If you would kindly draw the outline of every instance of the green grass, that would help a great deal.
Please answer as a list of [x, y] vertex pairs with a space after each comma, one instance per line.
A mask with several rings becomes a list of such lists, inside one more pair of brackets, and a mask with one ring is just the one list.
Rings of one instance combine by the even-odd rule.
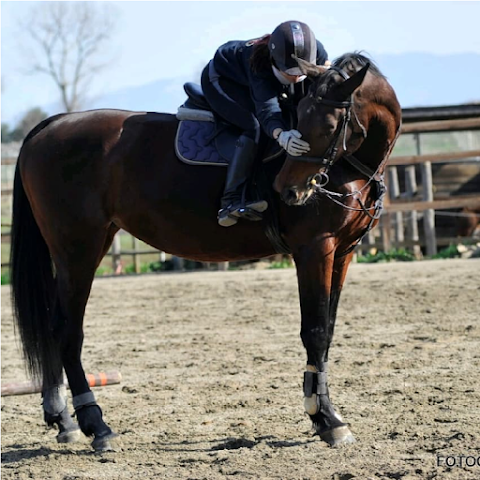
[[414, 254], [402, 248], [400, 249], [393, 249], [389, 251], [385, 252], [380, 251], [374, 254], [359, 255], [357, 259], [358, 263], [382, 263], [394, 261], [412, 261], [416, 260]]
[[451, 245], [443, 249], [436, 254], [430, 257], [433, 259], [444, 259], [457, 258], [461, 257], [461, 253], [458, 250], [458, 249], [457, 245]]
[[295, 265], [294, 264], [291, 260], [287, 259], [283, 259], [282, 261], [278, 262], [272, 262], [270, 266], [269, 265], [269, 269], [277, 269], [290, 268], [294, 268]]
[[10, 284], [10, 274], [8, 270], [6, 271], [1, 273], [1, 285], [6, 285]]

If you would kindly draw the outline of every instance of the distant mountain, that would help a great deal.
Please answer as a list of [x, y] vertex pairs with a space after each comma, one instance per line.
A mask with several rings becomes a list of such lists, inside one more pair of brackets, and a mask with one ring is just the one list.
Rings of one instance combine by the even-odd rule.
[[[375, 55], [373, 59], [382, 72], [386, 75], [396, 92], [402, 107], [437, 106], [479, 102], [480, 98], [479, 80], [480, 76], [480, 54], [435, 55], [426, 53], [409, 53], [394, 55]], [[113, 108], [142, 111], [155, 111], [169, 113], [175, 113], [177, 109], [185, 100], [186, 96], [183, 90], [183, 83], [190, 80], [185, 78], [175, 78], [160, 80], [142, 85], [134, 86], [105, 94], [85, 106], [89, 108]], [[47, 106], [42, 107], [50, 113], [57, 113]]]
[[386, 75], [396, 92], [402, 107], [441, 106], [480, 102], [480, 54], [435, 55], [422, 53], [409, 53], [411, 54], [387, 55], [375, 55], [374, 60], [384, 75]]
[[88, 109], [93, 108], [114, 108], [137, 111], [154, 111], [166, 113], [176, 113], [177, 109], [186, 99], [186, 95], [183, 89], [183, 84], [189, 80], [178, 78], [176, 79], [163, 79], [142, 85], [130, 87], [126, 88], [106, 94], [91, 102], [87, 105]]

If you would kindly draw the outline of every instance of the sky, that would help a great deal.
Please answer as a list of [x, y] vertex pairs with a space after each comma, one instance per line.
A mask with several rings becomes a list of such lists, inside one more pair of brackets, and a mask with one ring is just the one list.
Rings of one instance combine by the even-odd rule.
[[[480, 53], [480, 38], [478, 27], [480, 15], [480, 2], [453, 1], [449, 2], [401, 2], [293, 1], [211, 2], [205, 1], [188, 2], [178, 1], [98, 2], [114, 9], [116, 25], [110, 44], [104, 53], [113, 62], [92, 83], [89, 93], [93, 98], [125, 87], [145, 84], [160, 79], [178, 78], [184, 81], [191, 81], [212, 57], [217, 47], [229, 40], [254, 38], [270, 32], [281, 22], [294, 19], [303, 21], [309, 25], [326, 48], [331, 59], [348, 51], [364, 50], [374, 58], [376, 54], [400, 54], [418, 52], [440, 55], [464, 53]], [[18, 24], [26, 17], [31, 8], [41, 2], [1, 1], [1, 77], [2, 83], [1, 104], [2, 122], [14, 123], [30, 108], [58, 101], [58, 93], [51, 80], [46, 75], [25, 73], [29, 63], [22, 46], [26, 38]]]

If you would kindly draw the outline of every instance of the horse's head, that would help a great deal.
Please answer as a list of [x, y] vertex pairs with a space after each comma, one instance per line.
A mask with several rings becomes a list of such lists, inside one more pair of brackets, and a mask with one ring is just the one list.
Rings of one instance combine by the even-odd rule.
[[300, 59], [296, 59], [301, 69], [312, 81], [308, 94], [300, 102], [298, 108], [298, 129], [301, 133], [303, 139], [310, 143], [310, 151], [308, 155], [297, 157], [288, 156], [281, 170], [275, 180], [274, 187], [288, 205], [303, 205], [311, 197], [316, 185], [328, 182], [326, 174], [335, 161], [345, 154], [355, 152], [366, 138], [368, 127], [367, 103], [362, 95], [364, 81], [371, 66], [367, 59], [360, 55], [349, 54], [341, 57], [329, 68], [310, 64]]

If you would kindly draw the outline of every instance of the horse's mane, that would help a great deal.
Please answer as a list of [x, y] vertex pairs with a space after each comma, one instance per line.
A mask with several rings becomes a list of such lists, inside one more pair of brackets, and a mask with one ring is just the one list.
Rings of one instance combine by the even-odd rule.
[[333, 62], [333, 66], [344, 70], [351, 75], [362, 68], [368, 63], [370, 63], [369, 72], [374, 75], [378, 77], [385, 78], [375, 63], [370, 57], [359, 51], [354, 51], [356, 52], [346, 53], [337, 58]]
[[[346, 53], [335, 59], [332, 64], [333, 67], [341, 68], [343, 70], [351, 76], [354, 74], [368, 63], [370, 63], [369, 72], [375, 76], [375, 77], [385, 79], [384, 75], [380, 71], [373, 60], [365, 55], [357, 51], [349, 53]], [[334, 69], [329, 69], [324, 73], [318, 77], [316, 85], [316, 96], [325, 96], [331, 85], [336, 82], [332, 79], [339, 73]]]

